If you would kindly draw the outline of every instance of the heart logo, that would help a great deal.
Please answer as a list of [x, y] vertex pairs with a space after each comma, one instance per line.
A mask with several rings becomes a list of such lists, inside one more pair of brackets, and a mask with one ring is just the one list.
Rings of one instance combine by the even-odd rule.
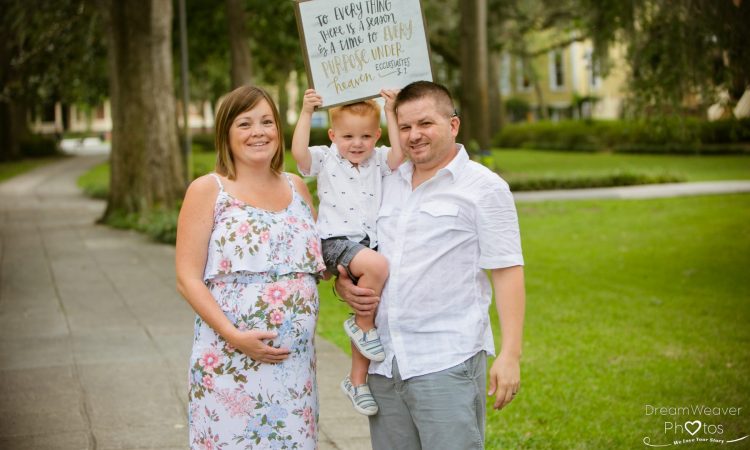
[[[687, 432], [694, 436], [697, 432], [701, 429], [702, 423], [699, 419], [694, 421], [687, 421], [683, 424]], [[691, 427], [695, 428], [691, 430]]]

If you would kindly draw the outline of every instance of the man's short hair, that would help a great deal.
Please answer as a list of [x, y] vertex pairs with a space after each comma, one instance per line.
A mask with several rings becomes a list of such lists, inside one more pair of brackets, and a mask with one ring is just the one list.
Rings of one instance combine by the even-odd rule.
[[455, 108], [452, 97], [448, 89], [441, 84], [429, 81], [417, 81], [409, 84], [400, 90], [396, 97], [394, 107], [396, 112], [400, 105], [427, 97], [433, 98], [437, 106], [443, 109], [445, 114], [450, 116], [455, 114]]
[[370, 116], [379, 127], [381, 114], [379, 105], [374, 99], [369, 99], [358, 102], [340, 106], [334, 107], [329, 110], [329, 115], [331, 127], [333, 127], [342, 114], [346, 113], [362, 117]]

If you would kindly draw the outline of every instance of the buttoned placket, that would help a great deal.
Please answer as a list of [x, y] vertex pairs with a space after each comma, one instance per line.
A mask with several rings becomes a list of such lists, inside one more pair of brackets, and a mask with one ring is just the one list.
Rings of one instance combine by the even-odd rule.
[[[392, 257], [389, 286], [389, 297], [391, 301], [388, 306], [388, 327], [395, 355], [399, 363], [399, 369], [402, 373], [410, 369], [410, 365], [405, 353], [403, 337], [397, 327], [402, 300], [398, 295], [400, 279], [399, 275], [407, 239], [406, 233], [410, 223], [417, 223], [411, 219], [414, 215], [419, 213], [419, 205], [426, 190], [432, 185], [439, 181], [439, 178], [445, 175], [442, 170], [412, 190], [411, 181], [402, 177], [400, 181], [409, 186], [401, 186], [405, 188], [406, 196], [403, 202], [404, 206], [398, 219], [396, 230], [395, 251]], [[389, 368], [392, 376], [392, 367]], [[399, 354], [403, 357], [398, 359]]]

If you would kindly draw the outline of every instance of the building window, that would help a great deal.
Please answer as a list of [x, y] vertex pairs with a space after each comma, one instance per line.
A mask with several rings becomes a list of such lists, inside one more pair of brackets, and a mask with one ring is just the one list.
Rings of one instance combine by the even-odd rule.
[[520, 91], [528, 91], [531, 87], [531, 82], [527, 65], [521, 58], [516, 61], [517, 79], [517, 89]]
[[550, 85], [551, 89], [556, 90], [564, 88], [565, 84], [565, 79], [563, 57], [563, 49], [557, 49], [549, 52], [549, 67]]
[[506, 96], [511, 93], [511, 59], [509, 53], [503, 53], [500, 64], [500, 88], [502, 95]]
[[596, 60], [592, 50], [587, 50], [585, 54], [586, 66], [588, 83], [591, 88], [599, 88], [601, 85], [601, 78], [600, 73], [601, 73], [599, 61]]

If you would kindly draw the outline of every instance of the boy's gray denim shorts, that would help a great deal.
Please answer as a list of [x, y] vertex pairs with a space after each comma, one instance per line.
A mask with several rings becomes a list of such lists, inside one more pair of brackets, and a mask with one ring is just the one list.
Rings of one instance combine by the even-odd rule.
[[339, 273], [337, 268], [338, 264], [344, 266], [349, 276], [355, 284], [358, 279], [353, 275], [349, 267], [352, 260], [359, 251], [369, 248], [370, 241], [368, 237], [359, 242], [352, 241], [344, 237], [333, 237], [326, 239], [322, 239], [322, 254], [326, 268], [333, 275], [338, 276]]

